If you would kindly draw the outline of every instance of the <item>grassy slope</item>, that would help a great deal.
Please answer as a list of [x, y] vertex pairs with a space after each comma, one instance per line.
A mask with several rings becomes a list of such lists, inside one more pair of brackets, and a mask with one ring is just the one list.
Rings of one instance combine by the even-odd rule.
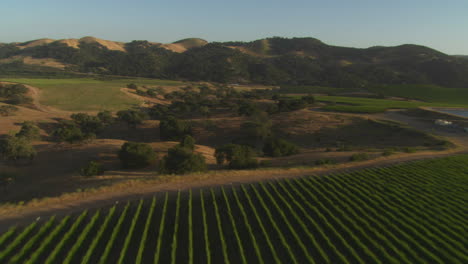
[[125, 79], [105, 80], [105, 81], [88, 78], [60, 79], [30, 79], [26, 78], [14, 79], [9, 79], [5, 78], [0, 81], [5, 81], [23, 83], [40, 88], [42, 92], [41, 99], [42, 104], [58, 108], [64, 110], [75, 111], [119, 110], [134, 106], [139, 102], [135, 99], [129, 97], [120, 91], [120, 88], [124, 88], [128, 83], [134, 83], [138, 85], [159, 86], [174, 86], [181, 85], [183, 82], [151, 79]]

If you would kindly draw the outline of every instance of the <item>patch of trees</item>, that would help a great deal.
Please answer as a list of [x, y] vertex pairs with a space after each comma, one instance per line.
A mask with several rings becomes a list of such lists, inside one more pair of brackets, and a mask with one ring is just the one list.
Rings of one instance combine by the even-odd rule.
[[279, 113], [280, 112], [285, 112], [294, 111], [306, 108], [314, 104], [315, 103], [315, 99], [313, 96], [309, 95], [303, 97], [299, 99], [279, 99], [277, 105]]
[[272, 157], [277, 157], [288, 156], [293, 155], [299, 153], [299, 148], [294, 144], [283, 139], [275, 138], [270, 138], [265, 141], [263, 148], [263, 151], [264, 155]]
[[17, 105], [24, 104], [28, 104], [32, 102], [32, 98], [31, 98], [25, 94], [28, 92], [28, 88], [21, 84], [0, 84], [0, 97], [5, 98], [7, 103]]
[[176, 141], [181, 140], [184, 136], [193, 134], [192, 133], [192, 128], [191, 124], [186, 121], [182, 120], [180, 120], [172, 116], [168, 116], [166, 117], [160, 121], [160, 134], [161, 140], [165, 140]]
[[80, 169], [80, 175], [83, 176], [88, 177], [101, 175], [104, 173], [104, 169], [100, 163], [96, 161], [90, 161]]
[[52, 133], [54, 139], [59, 142], [67, 142], [71, 144], [78, 143], [91, 140], [96, 138], [98, 134], [100, 134], [106, 126], [110, 125], [113, 121], [112, 114], [108, 111], [99, 112], [95, 117], [84, 113], [71, 114], [71, 120], [61, 120], [58, 124], [56, 128]]
[[122, 110], [117, 112], [117, 116], [120, 121], [126, 122], [129, 127], [134, 128], [143, 123], [143, 121], [148, 119], [149, 117], [146, 113], [141, 111], [135, 110]]
[[205, 159], [202, 155], [198, 153], [194, 153], [195, 145], [195, 140], [191, 136], [187, 135], [182, 138], [181, 143], [176, 146], [172, 148], [168, 149], [168, 152], [166, 156], [164, 156], [160, 163], [160, 173], [180, 174], [184, 174], [194, 172], [198, 172], [205, 171], [207, 168]]
[[126, 169], [134, 169], [143, 168], [156, 163], [158, 157], [156, 153], [153, 149], [149, 144], [133, 142], [127, 142], [122, 145], [120, 150], [118, 156], [121, 162], [122, 167]]
[[33, 160], [37, 153], [31, 143], [35, 140], [39, 139], [39, 128], [32, 122], [27, 121], [22, 124], [20, 131], [13, 136], [7, 136], [1, 139], [0, 140], [0, 158], [4, 160], [16, 162], [23, 160], [29, 161], [29, 162]]
[[218, 165], [222, 165], [227, 163], [229, 169], [249, 169], [258, 167], [258, 162], [256, 158], [256, 153], [254, 149], [250, 147], [245, 145], [233, 144], [228, 144], [216, 148], [215, 153], [215, 157]]

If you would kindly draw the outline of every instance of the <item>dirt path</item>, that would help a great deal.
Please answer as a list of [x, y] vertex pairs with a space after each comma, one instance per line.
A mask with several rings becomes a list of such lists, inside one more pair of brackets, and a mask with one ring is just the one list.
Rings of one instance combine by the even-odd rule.
[[458, 148], [442, 152], [435, 152], [431, 151], [412, 154], [399, 154], [388, 157], [380, 157], [376, 159], [357, 163], [346, 163], [328, 167], [277, 169], [265, 169], [246, 171], [214, 171], [203, 174], [195, 174], [179, 176], [164, 176], [148, 177], [144, 180], [129, 180], [114, 185], [92, 190], [86, 192], [65, 194], [59, 197], [49, 198], [37, 201], [32, 201], [24, 206], [0, 207], [0, 233], [12, 225], [25, 224], [39, 217], [44, 218], [54, 215], [59, 216], [82, 211], [84, 209], [94, 209], [111, 205], [117, 202], [124, 202], [153, 196], [157, 192], [162, 192], [184, 190], [226, 185], [230, 186], [261, 181], [268, 181], [289, 178], [294, 178], [315, 175], [321, 175], [339, 172], [349, 171], [378, 166], [387, 166], [410, 161], [449, 156], [457, 154], [468, 154], [467, 148]]

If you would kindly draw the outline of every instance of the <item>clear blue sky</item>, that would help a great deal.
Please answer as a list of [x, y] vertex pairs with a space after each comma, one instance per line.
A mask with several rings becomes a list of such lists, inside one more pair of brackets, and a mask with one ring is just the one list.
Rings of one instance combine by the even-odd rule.
[[378, 45], [390, 46], [408, 43], [426, 45], [449, 54], [468, 54], [468, 0], [288, 0], [235, 0], [231, 1], [213, 0], [171, 1], [149, 0], [0, 0], [0, 42], [25, 41], [45, 37], [57, 39], [89, 36], [118, 41], [145, 40], [161, 42], [170, 42], [189, 37], [199, 37], [211, 41], [243, 40], [248, 41], [272, 36], [297, 37], [311, 36], [332, 45], [355, 47], [366, 47]]

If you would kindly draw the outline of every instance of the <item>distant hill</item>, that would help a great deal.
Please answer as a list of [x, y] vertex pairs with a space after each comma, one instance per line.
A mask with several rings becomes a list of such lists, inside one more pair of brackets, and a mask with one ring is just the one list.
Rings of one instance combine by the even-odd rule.
[[29, 73], [35, 69], [41, 71], [41, 67], [50, 71], [80, 72], [119, 75], [223, 82], [276, 84], [329, 86], [338, 87], [367, 87], [378, 84], [432, 84], [450, 87], [468, 87], [468, 63], [467, 56], [451, 56], [427, 47], [407, 44], [393, 47], [372, 47], [364, 49], [332, 46], [314, 38], [286, 38], [276, 37], [247, 42], [238, 42], [210, 43], [203, 39], [191, 38], [165, 44], [156, 42], [134, 41], [127, 43], [111, 41], [92, 37], [86, 37], [78, 39], [64, 39], [60, 40], [42, 39], [19, 43], [0, 43], [0, 74], [20, 73], [27, 68]]

